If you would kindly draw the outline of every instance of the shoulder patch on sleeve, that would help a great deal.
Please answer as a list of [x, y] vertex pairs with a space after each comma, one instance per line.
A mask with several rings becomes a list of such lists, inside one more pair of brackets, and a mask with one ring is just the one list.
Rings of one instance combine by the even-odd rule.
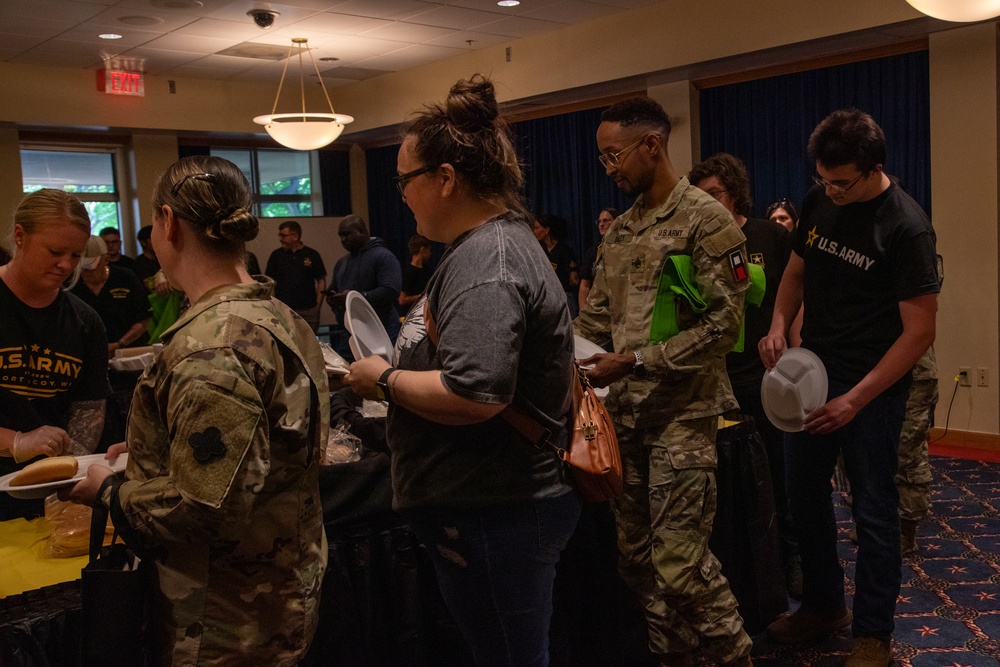
[[702, 244], [706, 252], [713, 257], [719, 257], [744, 243], [745, 237], [738, 227], [734, 223], [723, 225], [715, 231], [710, 234], [703, 240]]
[[220, 508], [229, 494], [255, 436], [258, 424], [263, 415], [261, 406], [253, 404], [206, 380], [195, 384], [186, 400], [186, 406], [179, 417], [173, 437], [174, 444], [171, 448], [171, 474], [178, 489], [190, 499], [214, 508]]
[[740, 282], [746, 280], [749, 276], [747, 264], [742, 248], [736, 248], [729, 253], [728, 258], [733, 277], [736, 282]]

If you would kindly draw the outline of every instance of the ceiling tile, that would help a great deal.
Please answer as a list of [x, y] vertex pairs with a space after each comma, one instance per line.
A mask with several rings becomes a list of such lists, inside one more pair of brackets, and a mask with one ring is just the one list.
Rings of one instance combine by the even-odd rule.
[[395, 71], [425, 63], [443, 59], [461, 54], [463, 50], [443, 47], [419, 44], [410, 46], [373, 58], [366, 59], [359, 62], [361, 67], [390, 71]]
[[490, 12], [452, 6], [441, 6], [425, 12], [409, 17], [406, 22], [457, 29], [464, 29], [503, 18], [507, 16], [501, 12]]
[[475, 31], [493, 34], [515, 37], [526, 37], [564, 27], [564, 24], [522, 17], [509, 17], [501, 20], [480, 25], [475, 27]]
[[613, 7], [579, 0], [564, 0], [564, 1], [531, 10], [525, 13], [526, 17], [569, 24], [585, 22], [616, 13], [617, 9]]
[[364, 36], [398, 41], [420, 43], [429, 41], [453, 33], [453, 29], [402, 22], [395, 22], [388, 25], [365, 32]]
[[255, 26], [240, 22], [204, 18], [190, 22], [174, 31], [178, 34], [185, 35], [191, 35], [241, 41], [248, 40], [260, 36], [261, 30]]
[[513, 41], [512, 38], [504, 35], [496, 35], [471, 31], [456, 31], [442, 37], [427, 41], [428, 45], [445, 46], [469, 50], [474, 50], [488, 47]]
[[312, 16], [296, 25], [320, 32], [353, 35], [375, 28], [393, 23], [388, 20], [369, 17], [364, 17], [334, 12], [323, 12]]
[[349, 0], [335, 6], [336, 13], [350, 14], [387, 19], [399, 20], [425, 11], [430, 7], [434, 7], [433, 3], [423, 2], [416, 0]]
[[171, 33], [153, 40], [145, 45], [151, 48], [160, 49], [176, 50], [206, 54], [213, 53], [231, 46], [242, 41], [237, 39], [221, 39], [175, 33]]

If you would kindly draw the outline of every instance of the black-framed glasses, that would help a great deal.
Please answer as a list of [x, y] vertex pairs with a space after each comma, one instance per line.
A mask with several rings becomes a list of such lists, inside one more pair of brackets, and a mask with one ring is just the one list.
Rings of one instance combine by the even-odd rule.
[[403, 174], [395, 175], [392, 180], [396, 186], [401, 196], [404, 196], [404, 192], [407, 184], [411, 179], [419, 175], [433, 171], [439, 168], [440, 164], [422, 167]]
[[643, 142], [648, 135], [645, 135], [632, 144], [615, 153], [605, 153], [598, 156], [599, 162], [606, 168], [617, 168], [628, 154], [636, 147]]
[[830, 190], [836, 195], [843, 195], [857, 184], [866, 174], [862, 173], [848, 184], [836, 183], [827, 182], [816, 174], [812, 178], [815, 184]]
[[170, 192], [172, 196], [176, 197], [183, 186], [187, 181], [191, 179], [203, 181], [210, 181], [215, 178], [213, 174], [203, 172], [201, 173], [196, 173], [187, 175], [173, 185]]
[[705, 191], [708, 195], [717, 200], [719, 200], [724, 194], [728, 194], [728, 190], [721, 188], [713, 188], [713, 189]]

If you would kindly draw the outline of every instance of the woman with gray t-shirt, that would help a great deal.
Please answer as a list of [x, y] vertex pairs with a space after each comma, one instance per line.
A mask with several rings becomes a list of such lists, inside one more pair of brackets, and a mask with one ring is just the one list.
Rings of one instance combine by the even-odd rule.
[[523, 179], [507, 126], [500, 118], [492, 84], [479, 75], [454, 85], [445, 104], [427, 107], [409, 126], [398, 156], [397, 186], [417, 221], [417, 233], [449, 246], [420, 303], [411, 309], [396, 343], [397, 368], [374, 356], [355, 363], [344, 380], [365, 397], [380, 396], [389, 401], [387, 435], [393, 458], [394, 504], [425, 544], [434, 562], [443, 596], [470, 645], [478, 665], [547, 665], [554, 567], [577, 522], [581, 504], [553, 447], [535, 447], [510, 426], [502, 413], [512, 405], [549, 430], [552, 445], [566, 444], [573, 357], [571, 322], [563, 289], [533, 234], [518, 195]]

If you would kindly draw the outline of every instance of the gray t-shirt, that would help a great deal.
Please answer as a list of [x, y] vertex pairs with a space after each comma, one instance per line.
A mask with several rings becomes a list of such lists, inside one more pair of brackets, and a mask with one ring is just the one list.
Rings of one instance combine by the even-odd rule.
[[[572, 328], [564, 292], [543, 251], [526, 224], [514, 218], [500, 216], [460, 236], [442, 260], [427, 287], [425, 298], [438, 335], [436, 346], [426, 334], [423, 298], [409, 313], [396, 343], [397, 368], [416, 371], [441, 370], [444, 384], [457, 395], [480, 402], [516, 404], [553, 431], [553, 442], [564, 444], [573, 358]], [[466, 507], [508, 503], [561, 495], [571, 490], [564, 467], [551, 448], [536, 449], [498, 416], [478, 424], [452, 427], [429, 421], [399, 406], [390, 405], [386, 432], [393, 457], [394, 506], [403, 510], [427, 507]]]

